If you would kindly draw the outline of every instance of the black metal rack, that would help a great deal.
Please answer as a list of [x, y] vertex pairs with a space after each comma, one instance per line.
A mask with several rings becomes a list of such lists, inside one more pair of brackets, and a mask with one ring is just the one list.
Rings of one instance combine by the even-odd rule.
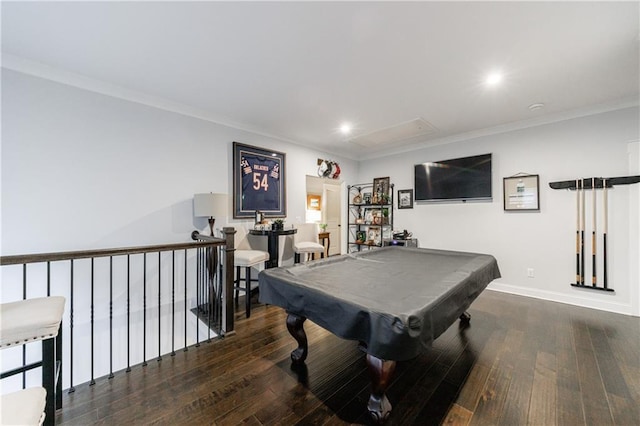
[[[394, 184], [390, 184], [388, 193], [384, 196], [378, 196], [372, 183], [347, 185], [348, 208], [347, 213], [348, 238], [347, 247], [349, 253], [383, 246], [384, 238], [391, 238], [393, 229]], [[365, 195], [370, 193], [370, 199]]]
[[[582, 178], [571, 180], [550, 182], [549, 186], [553, 189], [567, 189], [576, 191], [577, 218], [576, 235], [576, 282], [570, 284], [572, 287], [609, 292], [615, 292], [609, 285], [608, 281], [607, 260], [608, 208], [607, 191], [617, 185], [628, 185], [640, 182], [640, 175], [628, 176], [604, 178], [600, 177]], [[593, 221], [592, 232], [592, 276], [590, 285], [585, 284], [585, 227], [585, 190], [592, 190]], [[596, 202], [596, 189], [603, 189], [603, 209], [604, 219], [603, 242], [603, 286], [598, 286], [596, 268], [597, 263], [596, 252], [597, 239], [596, 222], [597, 207]]]

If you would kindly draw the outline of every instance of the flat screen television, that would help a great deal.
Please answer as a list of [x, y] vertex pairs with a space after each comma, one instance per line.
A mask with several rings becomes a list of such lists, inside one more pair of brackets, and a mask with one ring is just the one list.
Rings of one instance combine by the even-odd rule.
[[492, 154], [480, 155], [441, 161], [424, 163], [415, 165], [414, 183], [415, 201], [456, 201], [479, 200], [491, 200], [492, 196]]

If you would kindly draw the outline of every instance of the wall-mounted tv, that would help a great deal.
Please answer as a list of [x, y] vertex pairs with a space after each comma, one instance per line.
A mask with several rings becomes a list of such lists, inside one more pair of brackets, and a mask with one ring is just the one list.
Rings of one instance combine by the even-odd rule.
[[414, 185], [416, 201], [445, 201], [492, 200], [492, 158], [491, 154], [480, 155], [441, 161], [415, 164]]

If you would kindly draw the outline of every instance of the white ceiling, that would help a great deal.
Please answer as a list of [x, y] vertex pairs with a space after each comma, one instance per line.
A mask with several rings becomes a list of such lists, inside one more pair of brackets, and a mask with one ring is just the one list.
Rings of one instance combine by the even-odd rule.
[[[640, 78], [639, 2], [327, 2], [1, 2], [3, 66], [181, 112], [353, 158], [366, 158], [600, 111], [638, 105]], [[424, 136], [365, 149], [348, 140], [419, 119], [424, 120], [435, 129]], [[486, 87], [482, 80], [494, 69], [504, 73], [503, 85]], [[337, 132], [343, 122], [351, 122], [355, 129], [349, 138]], [[542, 102], [546, 107], [531, 112], [528, 106]]]

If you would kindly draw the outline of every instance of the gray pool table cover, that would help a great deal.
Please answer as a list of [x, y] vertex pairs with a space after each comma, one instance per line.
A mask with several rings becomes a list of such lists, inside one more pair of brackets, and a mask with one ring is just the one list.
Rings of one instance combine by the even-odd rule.
[[329, 258], [304, 264], [265, 270], [259, 273], [260, 302], [280, 306], [290, 313], [305, 317], [340, 337], [363, 342], [367, 353], [384, 360], [407, 360], [428, 349], [436, 338], [441, 334], [466, 310], [491, 281], [501, 277], [496, 260], [492, 255], [418, 248], [411, 248], [392, 246]]

